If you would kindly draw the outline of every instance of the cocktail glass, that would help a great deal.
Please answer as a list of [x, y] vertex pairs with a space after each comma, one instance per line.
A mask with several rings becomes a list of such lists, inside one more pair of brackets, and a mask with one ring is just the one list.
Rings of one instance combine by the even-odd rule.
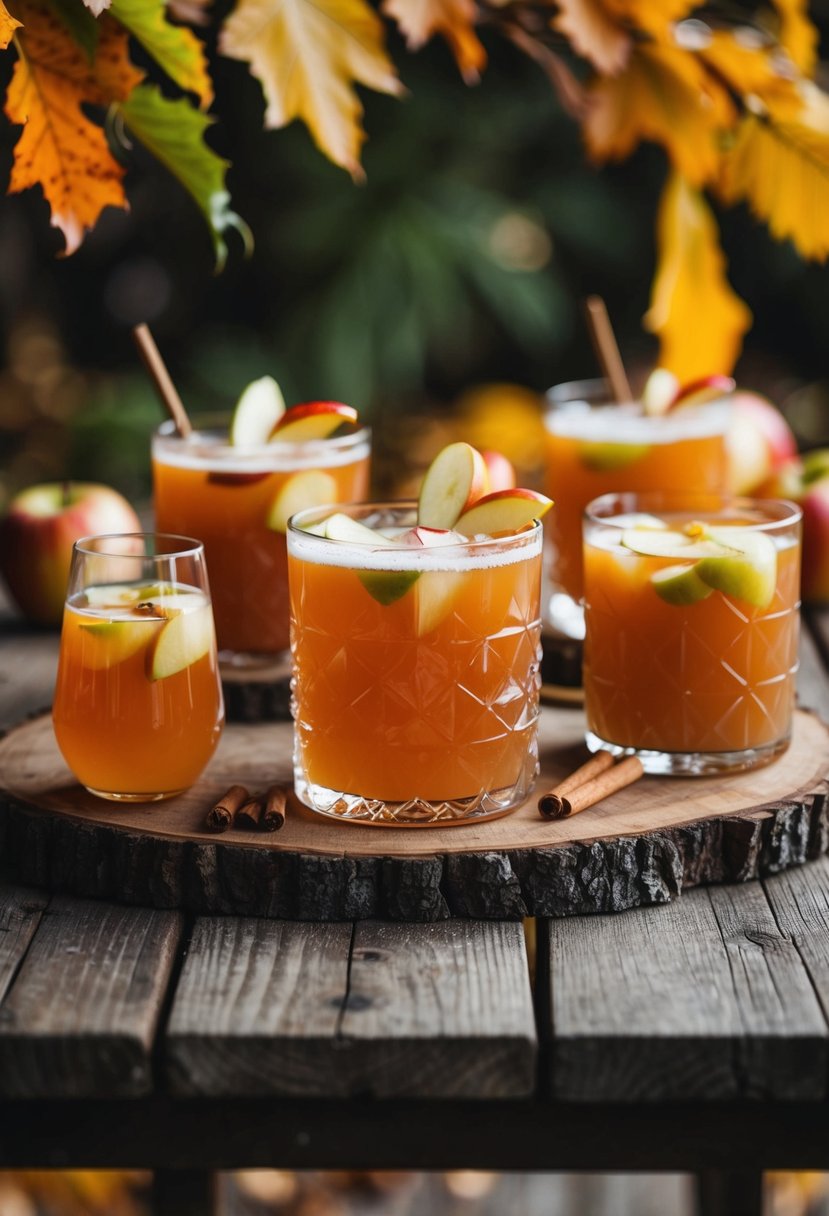
[[202, 544], [187, 537], [136, 533], [87, 537], [74, 545], [62, 630], [53, 717], [56, 740], [71, 771], [91, 793], [113, 800], [131, 802], [155, 801], [176, 795], [194, 783], [215, 750], [225, 721], [218, 669], [215, 633]]
[[646, 416], [640, 403], [613, 403], [605, 380], [589, 380], [561, 384], [548, 391], [545, 417], [546, 439], [546, 493], [555, 500], [556, 509], [544, 520], [549, 550], [548, 564], [549, 592], [545, 589], [545, 620], [554, 630], [571, 638], [584, 637], [582, 543], [582, 514], [588, 502], [606, 492], [664, 490], [721, 493], [726, 491], [726, 460], [725, 435], [731, 410], [726, 397], [695, 406], [688, 405], [660, 416]]
[[163, 424], [153, 440], [153, 469], [156, 527], [195, 536], [204, 543], [214, 587], [213, 607], [222, 663], [242, 668], [267, 665], [289, 648], [289, 610], [285, 532], [289, 515], [306, 507], [362, 499], [367, 495], [370, 434], [364, 427], [347, 434], [300, 443], [280, 441], [249, 447], [231, 446], [226, 427], [197, 430], [185, 439], [176, 433], [172, 423]]
[[792, 503], [711, 496], [610, 494], [589, 503], [585, 516], [585, 608], [584, 685], [589, 747], [637, 751], [647, 772], [683, 775], [719, 773], [758, 767], [785, 750], [790, 738], [798, 657], [800, 534], [801, 511]]
[[299, 797], [308, 807], [337, 818], [406, 825], [449, 823], [499, 816], [526, 800], [537, 770], [537, 725], [539, 698], [540, 589], [542, 534], [538, 521], [516, 534], [433, 547], [388, 542], [416, 525], [416, 504], [373, 504], [336, 508], [383, 535], [376, 546], [328, 539], [313, 532], [330, 510], [302, 512], [291, 521], [288, 536], [294, 675], [294, 782]]

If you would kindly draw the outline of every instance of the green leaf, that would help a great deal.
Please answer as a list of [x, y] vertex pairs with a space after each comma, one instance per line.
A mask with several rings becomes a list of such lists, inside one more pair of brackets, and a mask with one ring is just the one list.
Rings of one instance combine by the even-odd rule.
[[95, 15], [84, 5], [75, 0], [49, 0], [52, 10], [74, 40], [85, 54], [90, 63], [94, 59], [98, 44], [100, 31]]
[[225, 176], [229, 163], [217, 155], [204, 141], [204, 133], [213, 120], [198, 111], [185, 99], [169, 100], [163, 96], [157, 86], [141, 85], [133, 90], [128, 99], [117, 106], [117, 112], [138, 140], [170, 171], [193, 198], [207, 222], [213, 242], [218, 270], [223, 267], [227, 256], [227, 248], [223, 236], [230, 227], [240, 232], [247, 254], [252, 248], [252, 236], [248, 227], [240, 217], [230, 209], [230, 196], [225, 185]]
[[193, 32], [181, 26], [170, 24], [167, 20], [163, 0], [112, 0], [110, 12], [136, 39], [172, 80], [184, 90], [196, 94], [203, 108], [208, 107], [213, 99], [213, 91], [203, 45]]

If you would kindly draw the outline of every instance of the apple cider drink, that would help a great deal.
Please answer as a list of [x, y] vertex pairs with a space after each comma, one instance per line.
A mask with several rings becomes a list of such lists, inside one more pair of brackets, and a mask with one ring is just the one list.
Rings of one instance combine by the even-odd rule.
[[729, 419], [728, 392], [733, 385], [724, 380], [719, 388], [700, 389], [677, 408], [661, 414], [648, 414], [641, 403], [615, 404], [609, 401], [603, 380], [559, 385], [548, 394], [549, 407], [546, 414], [546, 489], [557, 501], [557, 510], [548, 518], [547, 533], [550, 544], [552, 593], [548, 611], [550, 623], [561, 632], [576, 637], [583, 636], [582, 512], [590, 500], [613, 491], [643, 492], [660, 490], [718, 493], [726, 491], [726, 459], [725, 434]]
[[259, 655], [272, 657], [288, 650], [289, 618], [285, 532], [289, 515], [306, 507], [365, 498], [368, 487], [369, 431], [356, 426], [356, 411], [333, 403], [315, 403], [279, 413], [274, 422], [244, 408], [244, 395], [229, 430], [202, 430], [182, 439], [168, 423], [161, 427], [153, 443], [154, 502], [157, 528], [196, 536], [204, 543], [214, 586], [213, 607], [221, 656], [242, 665]]
[[90, 792], [117, 801], [153, 801], [172, 796], [192, 785], [217, 747], [223, 724], [223, 704], [218, 672], [215, 634], [201, 546], [184, 538], [134, 535], [87, 538], [76, 545], [64, 615], [53, 719], [57, 743], [71, 771]]
[[791, 502], [621, 494], [604, 496], [588, 506], [585, 521], [585, 623], [584, 684], [589, 746], [638, 751], [648, 772], [694, 775], [751, 768], [775, 758], [789, 743], [797, 673], [800, 545], [800, 510]]
[[537, 743], [541, 527], [531, 519], [545, 500], [536, 495], [516, 532], [506, 532], [510, 522], [495, 514], [492, 537], [484, 514], [449, 528], [418, 526], [415, 507], [401, 504], [340, 507], [336, 512], [304, 512], [291, 522], [288, 540], [292, 610], [292, 651], [294, 663], [295, 785], [300, 799], [313, 809], [335, 816], [391, 824], [448, 823], [499, 815], [521, 803], [530, 791], [537, 768]]

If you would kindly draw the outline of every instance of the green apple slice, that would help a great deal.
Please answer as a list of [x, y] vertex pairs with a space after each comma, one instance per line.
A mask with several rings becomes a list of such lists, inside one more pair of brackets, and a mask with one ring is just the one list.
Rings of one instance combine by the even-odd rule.
[[[418, 570], [357, 570], [358, 578], [368, 593], [381, 605], [387, 606], [402, 598], [419, 578]], [[336, 513], [326, 520], [326, 538], [370, 546], [377, 548], [393, 546], [393, 541], [384, 535], [371, 529], [343, 513]]]
[[152, 597], [165, 594], [166, 586], [157, 583], [140, 585], [132, 584], [106, 584], [87, 587], [85, 593], [87, 604], [94, 607], [129, 608], [140, 602], [148, 600]]
[[691, 562], [704, 558], [738, 557], [740, 551], [730, 545], [724, 540], [720, 542], [714, 538], [712, 533], [707, 532], [703, 535], [696, 533], [692, 534], [668, 529], [663, 530], [638, 527], [624, 530], [621, 539], [622, 546], [640, 555], [672, 559]]
[[307, 469], [295, 473], [286, 480], [271, 503], [266, 520], [266, 526], [275, 532], [286, 533], [288, 521], [292, 515], [304, 509], [336, 502], [337, 495], [337, 483], [333, 476], [323, 470]]
[[676, 606], [685, 606], [697, 603], [713, 594], [713, 589], [702, 580], [697, 572], [697, 563], [689, 565], [681, 565], [666, 567], [655, 572], [651, 577], [650, 581], [658, 595], [667, 603]]
[[601, 442], [584, 441], [579, 444], [579, 457], [582, 464], [593, 472], [611, 472], [625, 468], [644, 458], [650, 450], [651, 445], [639, 443]]
[[115, 621], [97, 621], [81, 624], [80, 628], [84, 637], [83, 665], [90, 670], [103, 670], [119, 665], [143, 649], [158, 632], [157, 624], [151, 620], [119, 620]]
[[215, 643], [213, 616], [209, 605], [205, 603], [193, 611], [182, 611], [165, 622], [158, 632], [155, 645], [152, 650], [149, 672], [151, 680], [155, 681], [167, 678], [190, 667], [210, 652]]
[[777, 552], [774, 543], [768, 535], [737, 526], [710, 528], [707, 533], [711, 540], [732, 550], [733, 555], [704, 557], [696, 566], [696, 571], [702, 581], [715, 590], [760, 609], [768, 608], [774, 598], [777, 576]]
[[255, 446], [266, 443], [275, 425], [285, 412], [285, 405], [282, 393], [276, 381], [270, 376], [265, 376], [249, 383], [238, 399], [231, 421], [229, 435], [231, 446]]

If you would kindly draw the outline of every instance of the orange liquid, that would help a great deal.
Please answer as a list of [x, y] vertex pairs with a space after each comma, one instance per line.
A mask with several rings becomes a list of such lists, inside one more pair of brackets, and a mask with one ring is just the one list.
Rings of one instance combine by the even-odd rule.
[[723, 752], [755, 748], [787, 738], [794, 701], [798, 638], [799, 546], [793, 544], [778, 551], [777, 585], [772, 605], [762, 610], [716, 591], [706, 599], [682, 607], [663, 602], [648, 580], [655, 570], [676, 564], [676, 559], [650, 558], [585, 544], [585, 617], [584, 686], [588, 727], [604, 741], [641, 749], [670, 752]]
[[[577, 602], [584, 594], [582, 558], [582, 518], [585, 507], [594, 498], [609, 492], [665, 490], [680, 494], [684, 492], [717, 493], [724, 491], [726, 482], [726, 458], [723, 434], [714, 434], [678, 439], [672, 442], [653, 443], [628, 463], [622, 458], [616, 469], [595, 469], [586, 464], [583, 441], [572, 436], [547, 432], [545, 493], [554, 499], [555, 505], [545, 519], [546, 534], [554, 549], [553, 581]], [[608, 414], [608, 442], [615, 442], [611, 418]], [[641, 445], [630, 444], [632, 453]]]
[[490, 569], [466, 569], [448, 576], [458, 581], [451, 607], [436, 626], [421, 637], [416, 637], [414, 597], [410, 592], [386, 606], [371, 598], [353, 569], [328, 566], [290, 557], [297, 744], [308, 781], [329, 789], [387, 801], [464, 799], [513, 786], [528, 770], [535, 775], [538, 678], [540, 563], [538, 556]]
[[[280, 653], [289, 647], [289, 602], [288, 598], [286, 536], [267, 527], [269, 508], [292, 473], [286, 470], [245, 474], [221, 473], [221, 467], [187, 467], [166, 463], [157, 458], [153, 462], [156, 527], [161, 531], [195, 537], [205, 545], [219, 649], [240, 652]], [[337, 486], [334, 502], [362, 501], [368, 490], [368, 455], [352, 462], [325, 467]]]
[[102, 667], [96, 641], [84, 627], [93, 622], [125, 619], [114, 612], [82, 610], [70, 604], [65, 608], [53, 716], [56, 739], [67, 764], [81, 783], [92, 790], [125, 796], [170, 794], [188, 788], [197, 779], [219, 742], [224, 716], [215, 649], [186, 668], [163, 679], [151, 680], [148, 673], [153, 649], [163, 620], [129, 621], [129, 625], [145, 634], [138, 649], [122, 660]]

